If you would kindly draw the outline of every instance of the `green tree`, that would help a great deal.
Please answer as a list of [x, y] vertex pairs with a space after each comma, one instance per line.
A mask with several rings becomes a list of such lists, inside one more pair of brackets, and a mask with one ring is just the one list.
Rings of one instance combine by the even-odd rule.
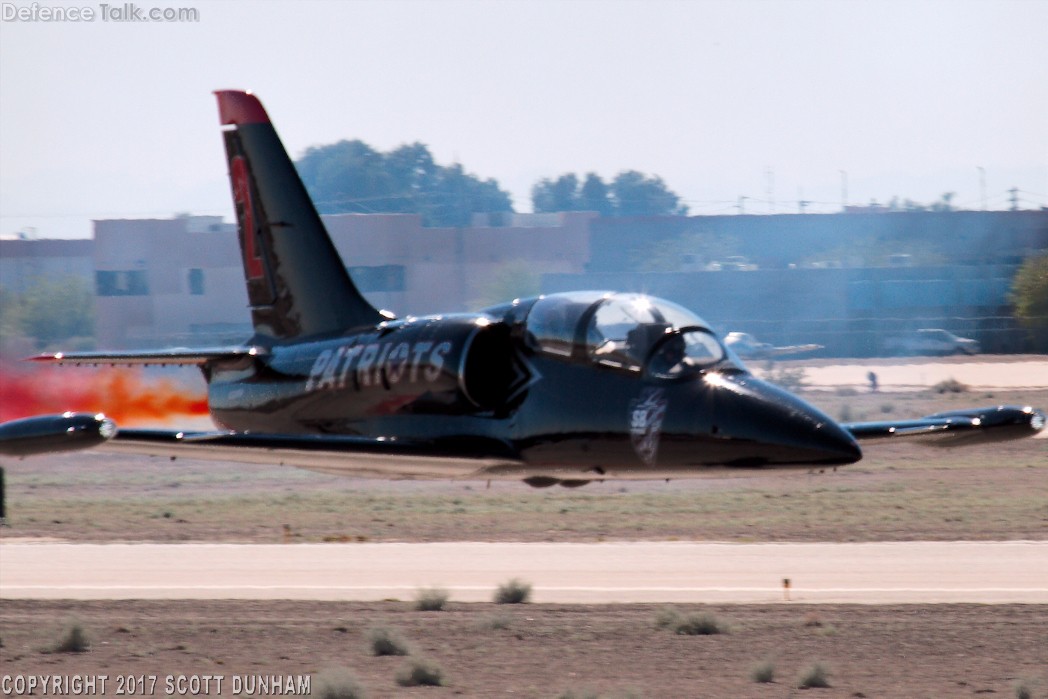
[[581, 185], [576, 175], [569, 173], [554, 179], [544, 178], [532, 187], [532, 209], [537, 212], [580, 211], [595, 211], [604, 216], [686, 215], [688, 211], [676, 194], [669, 190], [660, 177], [649, 177], [637, 171], [625, 171], [618, 174], [609, 186], [595, 173], [588, 173]]
[[546, 178], [541, 180], [532, 187], [532, 203], [534, 212], [558, 212], [580, 210], [580, 196], [578, 179], [574, 174], [568, 173], [554, 180]]
[[385, 169], [392, 181], [393, 186], [399, 191], [411, 193], [418, 193], [424, 191], [431, 185], [439, 169], [425, 144], [417, 143], [405, 144], [392, 151], [385, 156]]
[[358, 140], [349, 141], [344, 140], [334, 144], [309, 148], [297, 164], [299, 172], [319, 211], [323, 213], [368, 213], [383, 211], [398, 203], [392, 179], [388, 177], [384, 167], [383, 156], [368, 145]]
[[468, 226], [473, 213], [513, 212], [510, 196], [492, 179], [483, 180], [467, 172], [458, 164], [446, 167], [436, 164], [427, 147], [422, 143], [405, 144], [385, 154], [357, 139], [309, 148], [296, 163], [300, 176], [321, 213], [419, 213], [425, 225], [440, 226]]
[[22, 336], [21, 324], [23, 315], [21, 297], [8, 290], [0, 288], [0, 342], [8, 339]]
[[579, 210], [594, 211], [603, 216], [610, 216], [613, 212], [613, 206], [610, 196], [610, 190], [607, 185], [599, 176], [591, 172], [586, 175], [579, 194]]
[[610, 187], [616, 216], [624, 216], [686, 215], [689, 209], [680, 203], [679, 197], [667, 188], [662, 179], [658, 177], [649, 177], [637, 171], [624, 171], [615, 177]]
[[1020, 323], [1029, 330], [1031, 337], [1039, 351], [1048, 350], [1048, 253], [1028, 258], [1020, 268], [1013, 281], [1011, 299], [1015, 307], [1015, 314]]
[[93, 292], [86, 281], [76, 276], [58, 280], [39, 280], [22, 295], [18, 302], [17, 318], [18, 328], [22, 334], [35, 340], [39, 349], [72, 338], [85, 338], [93, 336], [94, 330]]
[[948, 212], [956, 210], [952, 203], [955, 193], [953, 192], [946, 192], [941, 195], [940, 200], [930, 205], [929, 210], [937, 212]]

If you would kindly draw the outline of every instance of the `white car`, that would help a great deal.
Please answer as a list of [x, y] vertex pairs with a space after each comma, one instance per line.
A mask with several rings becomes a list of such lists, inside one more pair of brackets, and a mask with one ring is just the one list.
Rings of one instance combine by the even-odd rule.
[[885, 349], [889, 352], [895, 354], [939, 354], [943, 355], [956, 354], [974, 355], [980, 352], [980, 347], [978, 341], [972, 339], [959, 337], [945, 330], [927, 328], [888, 338], [885, 342]]

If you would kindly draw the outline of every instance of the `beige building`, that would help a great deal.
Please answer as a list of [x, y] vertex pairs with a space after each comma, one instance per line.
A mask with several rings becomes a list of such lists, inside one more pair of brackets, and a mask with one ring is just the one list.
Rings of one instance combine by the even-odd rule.
[[[237, 343], [250, 337], [251, 329], [235, 225], [210, 216], [186, 216], [167, 219], [96, 220], [94, 254], [98, 347], [117, 348]], [[423, 228], [420, 216], [407, 214], [348, 214], [323, 217], [337, 248], [364, 294], [377, 306], [401, 316], [476, 309], [479, 305], [510, 299], [485, 299], [485, 294], [509, 270], [530, 269], [537, 285], [540, 275], [551, 272], [582, 273], [588, 259], [589, 223], [593, 213], [565, 213], [548, 215], [508, 215], [500, 226], [476, 225], [470, 228]], [[475, 224], [489, 222], [480, 215]]]
[[96, 334], [99, 347], [113, 349], [177, 344], [190, 345], [201, 341], [235, 341], [250, 336], [250, 328], [235, 226], [225, 223], [217, 216], [184, 216], [171, 219], [96, 220], [94, 259], [96, 299]]
[[489, 226], [484, 216], [477, 216], [471, 228], [423, 228], [420, 216], [411, 214], [351, 214], [323, 216], [337, 248], [361, 289], [376, 306], [391, 310], [399, 316], [470, 310], [511, 299], [490, 297], [500, 277], [521, 269], [532, 271], [537, 286], [540, 275], [552, 272], [582, 273], [589, 258], [589, 221], [596, 215], [591, 213], [560, 213], [549, 215], [508, 214], [504, 226]]
[[1, 239], [0, 244], [0, 290], [21, 295], [39, 281], [57, 281], [73, 277], [90, 284], [93, 273], [92, 253], [94, 244], [92, 240], [34, 239]]

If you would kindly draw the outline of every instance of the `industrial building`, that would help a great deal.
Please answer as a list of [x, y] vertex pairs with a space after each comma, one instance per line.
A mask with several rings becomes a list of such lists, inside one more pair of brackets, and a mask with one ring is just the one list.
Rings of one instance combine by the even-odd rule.
[[[641, 291], [673, 300], [696, 311], [723, 333], [743, 330], [775, 344], [820, 343], [831, 356], [868, 356], [883, 352], [883, 340], [890, 332], [936, 326], [979, 341], [987, 352], [1030, 351], [1029, 340], [1011, 317], [1009, 296], [1013, 275], [1026, 257], [1048, 251], [1048, 210], [999, 212], [890, 212], [796, 215], [603, 218], [588, 212], [476, 216], [471, 228], [431, 228], [414, 214], [348, 214], [323, 216], [337, 248], [364, 293], [374, 304], [402, 316], [475, 309], [504, 299], [490, 297], [502, 277], [523, 270], [546, 292], [588, 288]], [[22, 294], [33, 279], [78, 276], [90, 280], [96, 293], [96, 334], [98, 347], [121, 348], [237, 343], [251, 334], [235, 225], [215, 216], [180, 216], [170, 219], [116, 219], [96, 221], [94, 241], [0, 240], [0, 289]], [[713, 240], [730, 241], [731, 259], [717, 259], [701, 244]]]

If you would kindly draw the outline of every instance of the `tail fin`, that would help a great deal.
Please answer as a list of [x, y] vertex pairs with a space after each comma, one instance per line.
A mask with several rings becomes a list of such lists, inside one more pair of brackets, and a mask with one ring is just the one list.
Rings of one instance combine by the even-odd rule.
[[386, 318], [365, 299], [353, 283], [318, 214], [260, 101], [248, 91], [216, 91], [237, 217], [248, 294], [256, 338], [281, 341], [340, 332], [352, 327], [374, 324]]

